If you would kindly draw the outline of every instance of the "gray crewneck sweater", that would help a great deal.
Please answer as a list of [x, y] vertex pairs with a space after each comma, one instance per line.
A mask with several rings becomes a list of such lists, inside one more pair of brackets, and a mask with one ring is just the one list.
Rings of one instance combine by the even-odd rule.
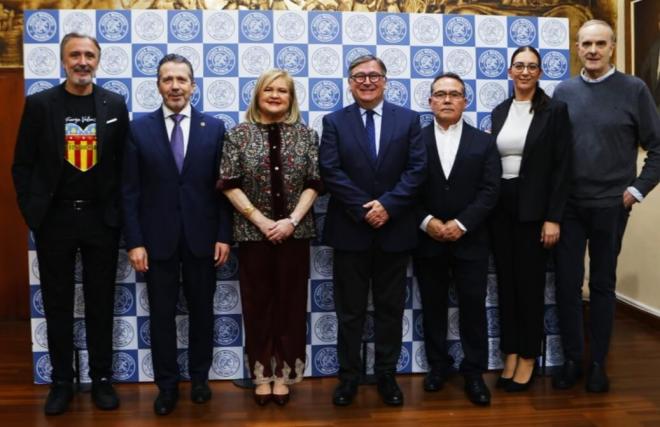
[[[637, 78], [617, 71], [609, 77], [597, 83], [587, 83], [579, 76], [561, 83], [554, 92], [554, 98], [564, 101], [568, 106], [573, 136], [573, 178], [570, 200], [578, 205], [589, 207], [606, 207], [621, 203], [622, 194], [631, 185], [644, 196], [654, 188], [660, 176], [660, 120], [652, 96], [643, 82]], [[649, 151], [641, 174], [637, 176], [637, 155], [639, 146]]]

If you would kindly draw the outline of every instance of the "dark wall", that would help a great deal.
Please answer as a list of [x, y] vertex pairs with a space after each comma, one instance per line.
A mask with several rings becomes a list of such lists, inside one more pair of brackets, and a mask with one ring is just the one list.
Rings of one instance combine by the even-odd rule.
[[0, 319], [29, 319], [29, 301], [27, 247], [28, 230], [23, 221], [16, 204], [16, 199], [11, 176], [11, 167], [17, 131], [24, 103], [24, 90], [23, 69], [0, 69], [0, 92], [3, 96], [0, 118], [0, 273]]

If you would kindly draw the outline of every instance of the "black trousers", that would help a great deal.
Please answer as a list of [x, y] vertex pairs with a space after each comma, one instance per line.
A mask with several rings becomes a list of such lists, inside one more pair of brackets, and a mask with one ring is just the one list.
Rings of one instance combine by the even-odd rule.
[[582, 288], [584, 277], [584, 259], [588, 241], [589, 258], [590, 322], [589, 328], [591, 351], [591, 361], [603, 363], [607, 355], [612, 331], [615, 305], [616, 268], [622, 240], [629, 214], [622, 204], [604, 208], [594, 208], [580, 207], [569, 203], [566, 208], [562, 225], [562, 234], [556, 249], [556, 295], [564, 354], [566, 358], [577, 361], [584, 360], [584, 342], [582, 300]]
[[367, 309], [369, 288], [372, 290], [374, 310], [375, 354], [374, 371], [376, 375], [395, 372], [402, 345], [402, 321], [405, 299], [406, 269], [409, 257], [409, 252], [390, 253], [373, 247], [365, 251], [349, 251], [335, 250], [333, 262], [334, 272], [334, 295], [338, 326], [337, 348], [339, 363], [339, 377], [343, 380], [358, 380], [362, 371], [362, 364], [360, 354], [365, 316]]
[[93, 381], [112, 377], [112, 342], [114, 299], [119, 233], [118, 229], [109, 227], [104, 223], [102, 211], [94, 206], [76, 208], [63, 202], [55, 202], [41, 227], [35, 233], [36, 247], [39, 264], [40, 280], [45, 312], [50, 360], [53, 368], [51, 377], [53, 381], [71, 382], [73, 378], [73, 310], [75, 286], [74, 272], [77, 252], [80, 251], [83, 270], [83, 291], [84, 295], [86, 338], [89, 357], [89, 375]]
[[540, 240], [543, 221], [522, 222], [518, 218], [518, 179], [502, 180], [500, 199], [491, 217], [490, 226], [492, 241], [492, 246], [497, 272], [500, 330], [500, 350], [506, 354], [517, 354], [525, 358], [534, 358], [540, 355], [543, 336], [545, 275], [548, 253]]
[[476, 259], [462, 259], [455, 257], [449, 250], [438, 256], [414, 258], [414, 269], [418, 282], [422, 301], [425, 350], [430, 369], [435, 372], [446, 374], [454, 362], [447, 352], [448, 292], [450, 283], [454, 280], [459, 302], [459, 328], [464, 358], [460, 366], [461, 373], [467, 377], [478, 377], [488, 368], [488, 349], [487, 326], [485, 303], [487, 288], [488, 258]]
[[170, 390], [177, 387], [180, 377], [179, 367], [177, 363], [177, 338], [175, 318], [180, 286], [182, 285], [187, 304], [189, 325], [188, 346], [189, 373], [192, 381], [203, 381], [207, 379], [213, 356], [213, 332], [214, 328], [213, 299], [216, 286], [216, 270], [213, 264], [213, 257], [196, 257], [190, 250], [182, 232], [178, 250], [168, 259], [160, 260], [149, 259], [149, 269], [146, 275], [150, 312], [150, 326], [152, 358], [156, 383], [161, 390]]

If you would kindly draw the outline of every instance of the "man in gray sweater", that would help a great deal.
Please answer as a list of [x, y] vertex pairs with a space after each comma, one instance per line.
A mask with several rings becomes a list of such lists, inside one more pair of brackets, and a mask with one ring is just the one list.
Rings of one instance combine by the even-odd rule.
[[[615, 42], [615, 35], [610, 25], [603, 21], [593, 20], [583, 24], [579, 31], [576, 46], [583, 66], [580, 75], [562, 83], [555, 90], [554, 97], [567, 103], [573, 134], [573, 176], [572, 189], [561, 226], [561, 237], [556, 249], [557, 300], [565, 361], [563, 367], [553, 379], [553, 387], [561, 389], [571, 388], [581, 376], [584, 351], [581, 292], [584, 275], [584, 257], [588, 240], [590, 259], [590, 363], [585, 390], [592, 392], [605, 392], [609, 390], [609, 383], [604, 366], [612, 330], [615, 301], [616, 267], [623, 235], [632, 205], [641, 201], [658, 183], [660, 172], [660, 121], [653, 98], [641, 79], [618, 72], [611, 63]], [[637, 175], [637, 153], [640, 146], [648, 152], [641, 173]]]

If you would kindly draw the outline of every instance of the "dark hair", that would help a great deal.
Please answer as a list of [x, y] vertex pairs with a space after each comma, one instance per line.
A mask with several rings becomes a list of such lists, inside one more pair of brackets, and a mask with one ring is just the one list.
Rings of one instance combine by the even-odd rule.
[[376, 61], [381, 69], [383, 74], [386, 75], [387, 71], [386, 67], [384, 63], [381, 59], [374, 55], [370, 54], [366, 54], [358, 57], [351, 62], [349, 66], [348, 71], [349, 76], [351, 75], [351, 71], [358, 66], [364, 63], [372, 61]]
[[[533, 97], [531, 103], [530, 112], [539, 111], [543, 110], [548, 104], [550, 98], [540, 86], [537, 80]], [[536, 57], [539, 65], [539, 69], [541, 70], [542, 60], [540, 54], [537, 49], [533, 47], [528, 45], [529, 46], [522, 46], [516, 49], [513, 53], [511, 57], [511, 61], [510, 68], [513, 66], [514, 60], [516, 56], [520, 53], [525, 52], [529, 52], [533, 53]], [[515, 85], [513, 89], [515, 97]]]
[[157, 81], [160, 81], [160, 71], [163, 64], [170, 62], [178, 63], [182, 63], [187, 65], [189, 70], [189, 76], [192, 83], [194, 80], [193, 69], [192, 65], [188, 59], [180, 54], [171, 53], [164, 56], [159, 62], [157, 70]]
[[446, 72], [436, 76], [432, 82], [430, 87], [431, 95], [433, 94], [433, 87], [435, 83], [439, 80], [443, 78], [448, 78], [453, 79], [457, 81], [461, 84], [464, 98], [465, 96], [465, 83], [459, 75], [455, 73], [451, 72]]
[[64, 49], [66, 45], [72, 39], [87, 39], [93, 42], [98, 51], [99, 61], [101, 56], [101, 49], [100, 45], [96, 39], [92, 36], [75, 32], [72, 32], [65, 35], [60, 43], [60, 59], [63, 60], [64, 58]]

